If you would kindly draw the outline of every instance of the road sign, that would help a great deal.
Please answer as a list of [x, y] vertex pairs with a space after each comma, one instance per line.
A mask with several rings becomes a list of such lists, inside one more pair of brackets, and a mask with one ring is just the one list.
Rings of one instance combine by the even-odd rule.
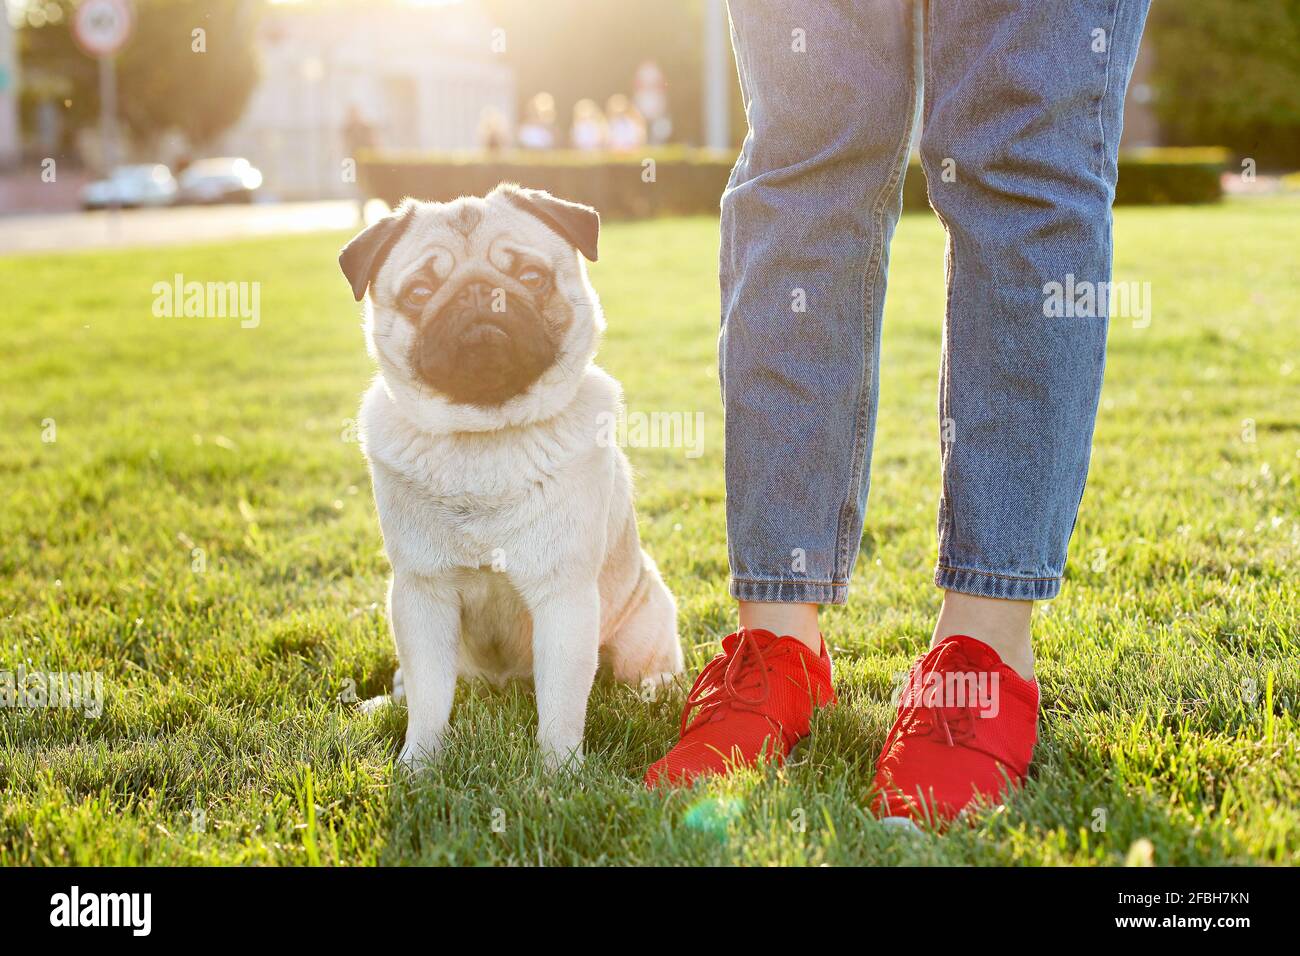
[[97, 57], [109, 57], [118, 52], [130, 37], [133, 24], [131, 9], [127, 0], [83, 0], [74, 16], [73, 33], [80, 47], [89, 55]]
[[101, 147], [100, 165], [107, 177], [118, 162], [117, 108], [117, 88], [114, 56], [125, 45], [131, 34], [133, 25], [132, 11], [128, 0], [83, 0], [74, 16], [72, 32], [78, 44], [85, 53], [99, 60]]

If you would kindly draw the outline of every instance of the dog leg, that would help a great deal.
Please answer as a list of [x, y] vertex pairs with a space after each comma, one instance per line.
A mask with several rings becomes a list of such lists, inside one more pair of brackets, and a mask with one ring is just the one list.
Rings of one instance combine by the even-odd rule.
[[441, 750], [443, 735], [449, 719], [458, 671], [460, 614], [459, 601], [453, 589], [415, 575], [399, 573], [394, 575], [389, 594], [389, 610], [408, 709], [408, 729], [400, 760], [410, 768], [433, 757]]
[[580, 762], [587, 703], [598, 667], [600, 599], [595, 582], [552, 590], [529, 603], [533, 621], [534, 676], [539, 720], [538, 739], [546, 766], [554, 769], [570, 761]]
[[374, 714], [386, 707], [404, 701], [405, 695], [401, 668], [399, 666], [395, 669], [392, 681], [392, 691], [388, 694], [381, 694], [362, 701], [359, 706], [360, 712], [364, 714]]
[[683, 668], [683, 656], [677, 630], [675, 603], [652, 560], [645, 555], [645, 572], [650, 578], [644, 600], [627, 618], [611, 638], [608, 650], [609, 661], [615, 680], [639, 687], [644, 700], [654, 700], [662, 687], [670, 684]]

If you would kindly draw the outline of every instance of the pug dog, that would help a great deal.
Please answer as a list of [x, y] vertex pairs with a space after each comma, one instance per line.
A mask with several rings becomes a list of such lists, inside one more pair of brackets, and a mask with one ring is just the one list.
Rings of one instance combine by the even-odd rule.
[[465, 197], [449, 203], [407, 202], [359, 234], [340, 252], [340, 265], [364, 311], [366, 347], [380, 370], [362, 400], [359, 424], [387, 555], [393, 568], [387, 607], [399, 660], [393, 697], [407, 699], [409, 723], [401, 758], [409, 767], [437, 755], [444, 741], [457, 678], [532, 678], [536, 692], [539, 744], [548, 767], [580, 759], [588, 697], [602, 659], [617, 680], [654, 689], [682, 671], [675, 603], [654, 562], [640, 545], [628, 460], [608, 435], [623, 402], [620, 385], [592, 361], [605, 320], [582, 258], [597, 260], [598, 212], [535, 190], [503, 184], [484, 197]]

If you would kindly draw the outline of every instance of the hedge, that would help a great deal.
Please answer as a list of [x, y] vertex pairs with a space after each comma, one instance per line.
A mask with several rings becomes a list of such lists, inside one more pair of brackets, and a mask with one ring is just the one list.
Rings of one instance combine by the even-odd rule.
[[1167, 148], [1136, 149], [1121, 154], [1115, 201], [1117, 205], [1149, 205], [1216, 202], [1222, 197], [1221, 176], [1228, 166], [1232, 154], [1225, 148], [1215, 147]]
[[[369, 153], [359, 158], [359, 177], [365, 194], [394, 205], [406, 196], [433, 201], [448, 201], [463, 195], [482, 195], [504, 180], [542, 189], [571, 200], [589, 203], [610, 219], [642, 218], [647, 216], [716, 213], [734, 161], [732, 153], [672, 148], [648, 152], [643, 156], [562, 151], [479, 153]], [[1212, 203], [1221, 197], [1220, 176], [1227, 162], [1227, 151], [1217, 148], [1151, 149], [1121, 154], [1116, 204]], [[911, 162], [904, 184], [904, 209], [928, 209], [925, 178], [918, 161]]]

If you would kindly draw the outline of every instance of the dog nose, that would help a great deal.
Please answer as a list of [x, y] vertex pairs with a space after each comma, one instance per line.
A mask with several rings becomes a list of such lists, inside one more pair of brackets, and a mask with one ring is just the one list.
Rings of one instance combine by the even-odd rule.
[[476, 312], [490, 311], [495, 291], [487, 282], [477, 281], [469, 284], [462, 288], [456, 296], [455, 303], [459, 308], [472, 310]]

